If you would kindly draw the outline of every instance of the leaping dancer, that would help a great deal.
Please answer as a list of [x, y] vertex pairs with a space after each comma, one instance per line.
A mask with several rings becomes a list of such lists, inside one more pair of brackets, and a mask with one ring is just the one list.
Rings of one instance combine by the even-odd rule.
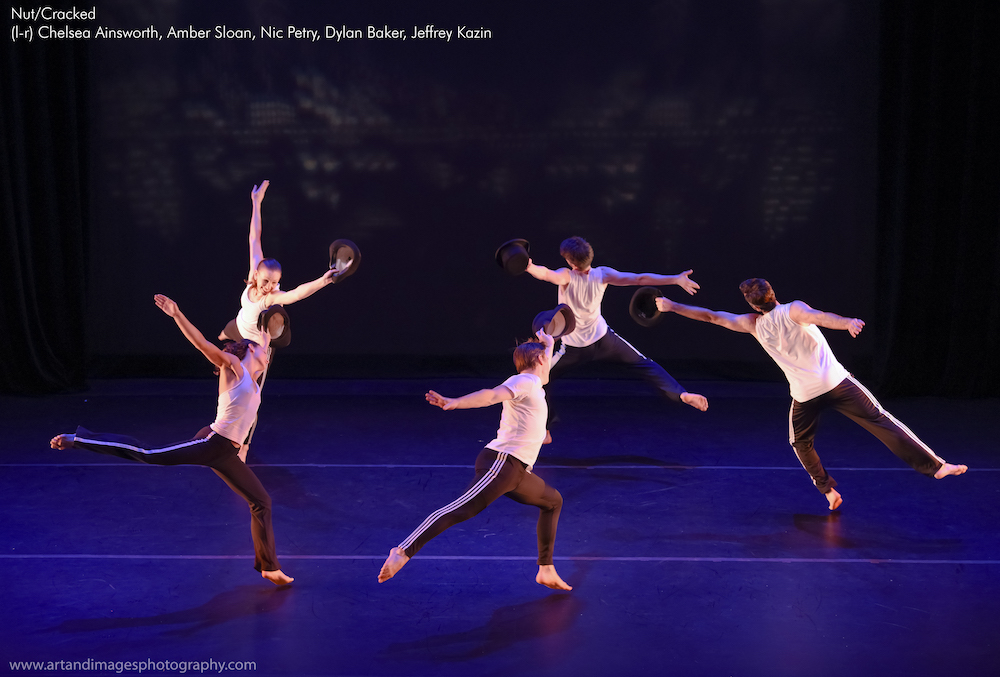
[[430, 514], [418, 528], [396, 547], [392, 548], [378, 575], [381, 584], [390, 579], [430, 540], [448, 528], [475, 516], [500, 496], [505, 495], [522, 504], [537, 506], [540, 510], [537, 526], [538, 553], [536, 583], [558, 590], [573, 589], [557, 573], [553, 563], [553, 548], [562, 501], [560, 493], [548, 485], [532, 471], [545, 435], [546, 405], [543, 387], [548, 379], [554, 341], [550, 336], [539, 330], [536, 341], [522, 343], [514, 350], [514, 362], [518, 373], [494, 388], [477, 391], [458, 398], [445, 397], [432, 390], [425, 394], [427, 402], [444, 410], [476, 408], [502, 403], [502, 414], [496, 438], [486, 445], [477, 458], [474, 479], [465, 493], [453, 502]]
[[[277, 260], [263, 257], [261, 240], [262, 230], [261, 205], [269, 184], [265, 179], [259, 186], [255, 185], [251, 192], [252, 214], [249, 226], [249, 269], [245, 288], [240, 298], [241, 308], [235, 319], [230, 321], [219, 336], [220, 340], [239, 341], [247, 338], [261, 344], [261, 316], [274, 306], [288, 306], [312, 295], [322, 288], [335, 282], [344, 270], [331, 269], [313, 281], [303, 284], [288, 292], [278, 289], [283, 271]], [[274, 341], [279, 341], [282, 332], [286, 330], [283, 313], [271, 313], [266, 327]], [[245, 461], [254, 428], [252, 425], [240, 450], [240, 458]], [[268, 367], [266, 366], [259, 379], [262, 386]], [[273, 348], [269, 357], [273, 357]]]
[[[688, 392], [661, 366], [641, 353], [611, 329], [601, 313], [601, 305], [607, 286], [677, 285], [693, 296], [700, 286], [690, 278], [691, 269], [675, 275], [621, 272], [607, 266], [591, 267], [594, 255], [592, 246], [581, 237], [571, 237], [561, 242], [560, 253], [569, 267], [552, 270], [534, 263], [529, 259], [526, 272], [536, 278], [558, 286], [558, 302], [569, 306], [577, 320], [574, 331], [562, 337], [562, 346], [553, 363], [551, 378], [556, 378], [578, 365], [594, 361], [615, 362], [623, 365], [656, 388], [663, 395], [674, 402], [681, 402], [701, 411], [707, 411], [709, 401], [702, 395]], [[546, 441], [552, 441], [547, 431]]]
[[718, 325], [734, 331], [751, 334], [783, 371], [789, 383], [792, 400], [789, 423], [790, 444], [818, 490], [827, 498], [830, 510], [836, 510], [843, 502], [835, 481], [824, 468], [814, 447], [819, 418], [823, 410], [830, 408], [840, 412], [872, 433], [896, 455], [920, 473], [937, 479], [965, 473], [968, 466], [947, 463], [903, 424], [882, 408], [874, 396], [838, 362], [819, 327], [847, 331], [856, 338], [865, 325], [864, 321], [814, 309], [800, 300], [780, 305], [770, 284], [765, 279], [751, 278], [740, 284], [746, 302], [757, 312], [740, 315], [680, 304], [663, 297], [656, 299], [657, 308], [663, 312], [673, 312], [688, 318]]
[[202, 465], [210, 468], [226, 482], [233, 491], [249, 503], [251, 514], [251, 531], [255, 554], [255, 568], [266, 579], [280, 586], [291, 583], [294, 579], [282, 572], [277, 558], [272, 527], [270, 497], [255, 474], [238, 456], [239, 448], [256, 416], [261, 394], [257, 380], [267, 367], [269, 334], [265, 331], [261, 335], [262, 343], [246, 340], [229, 343], [224, 351], [207, 340], [202, 333], [187, 320], [174, 301], [163, 295], [155, 295], [156, 306], [173, 319], [185, 337], [219, 369], [218, 404], [216, 420], [194, 439], [158, 448], [151, 448], [130, 437], [116, 434], [96, 433], [80, 428], [73, 434], [59, 434], [49, 442], [53, 449], [79, 448], [153, 465]]

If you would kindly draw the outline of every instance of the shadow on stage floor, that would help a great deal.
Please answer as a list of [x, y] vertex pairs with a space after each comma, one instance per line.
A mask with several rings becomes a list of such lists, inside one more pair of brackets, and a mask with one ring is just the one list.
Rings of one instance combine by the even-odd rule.
[[935, 481], [915, 473], [863, 430], [833, 412], [824, 417], [816, 446], [844, 496], [844, 506], [832, 515], [787, 444], [788, 390], [779, 384], [707, 382], [687, 385], [710, 398], [708, 413], [656, 399], [635, 383], [616, 381], [566, 381], [552, 392], [560, 418], [535, 470], [565, 497], [556, 546], [556, 568], [574, 591], [558, 593], [535, 584], [535, 509], [504, 499], [437, 538], [385, 585], [375, 582], [383, 558], [429, 514], [458, 496], [471, 478], [473, 459], [495, 432], [500, 408], [443, 412], [422, 401], [428, 387], [453, 396], [496, 384], [469, 378], [440, 381], [268, 381], [250, 463], [272, 496], [279, 557], [295, 584], [277, 589], [254, 572], [246, 505], [206, 468], [137, 465], [80, 450], [52, 451], [47, 440], [80, 424], [92, 430], [130, 434], [154, 444], [187, 438], [212, 419], [216, 403], [213, 381], [103, 381], [85, 393], [41, 398], [0, 398], [5, 417], [0, 490], [6, 501], [0, 557], [7, 573], [0, 665], [15, 675], [20, 661], [53, 662], [65, 674], [179, 674], [183, 668], [264, 675], [408, 676], [855, 675], [994, 675], [1000, 662], [1000, 507], [997, 400], [906, 399], [882, 403], [947, 460], [970, 465], [967, 475]]

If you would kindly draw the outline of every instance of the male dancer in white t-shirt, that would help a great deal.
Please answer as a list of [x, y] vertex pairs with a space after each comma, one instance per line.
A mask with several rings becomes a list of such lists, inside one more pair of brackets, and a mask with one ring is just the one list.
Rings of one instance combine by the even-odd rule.
[[[571, 237], [561, 242], [560, 253], [570, 267], [552, 270], [529, 261], [526, 271], [535, 278], [558, 285], [558, 303], [569, 305], [577, 321], [574, 331], [561, 337], [562, 346], [554, 359], [550, 378], [554, 379], [579, 364], [594, 361], [618, 362], [628, 366], [672, 401], [682, 402], [702, 411], [708, 410], [708, 401], [703, 395], [688, 392], [661, 366], [645, 356], [611, 329], [601, 314], [601, 305], [607, 286], [678, 285], [692, 296], [701, 287], [688, 276], [694, 271], [688, 270], [677, 275], [666, 275], [651, 273], [625, 273], [606, 266], [591, 268], [594, 253], [590, 244], [581, 237]], [[551, 441], [551, 436], [547, 433], [546, 442]]]
[[848, 318], [814, 309], [801, 301], [779, 304], [770, 285], [765, 279], [752, 278], [741, 283], [740, 289], [749, 305], [758, 312], [740, 315], [679, 304], [662, 297], [656, 301], [659, 310], [722, 326], [733, 331], [750, 333], [783, 371], [789, 383], [792, 400], [789, 423], [790, 444], [818, 490], [826, 496], [831, 511], [841, 506], [842, 498], [834, 487], [838, 484], [825, 470], [813, 446], [820, 413], [829, 407], [839, 411], [872, 433], [896, 455], [923, 474], [937, 479], [966, 472], [968, 466], [946, 463], [904, 425], [883, 409], [871, 393], [842, 366], [833, 354], [819, 327], [847, 331], [856, 338], [866, 323], [857, 318]]
[[462, 496], [431, 514], [399, 546], [392, 548], [378, 575], [380, 584], [390, 579], [430, 540], [448, 528], [475, 516], [500, 496], [505, 495], [520, 503], [539, 507], [540, 511], [537, 527], [538, 553], [536, 583], [558, 590], [572, 590], [558, 575], [553, 563], [553, 549], [562, 498], [558, 491], [548, 485], [532, 471], [545, 435], [546, 405], [543, 387], [548, 378], [554, 340], [541, 329], [537, 334], [539, 341], [522, 343], [514, 350], [514, 362], [518, 373], [494, 388], [480, 390], [458, 398], [447, 398], [433, 391], [426, 393], [426, 401], [445, 410], [479, 408], [502, 403], [502, 415], [496, 438], [487, 444], [477, 457], [473, 482]]

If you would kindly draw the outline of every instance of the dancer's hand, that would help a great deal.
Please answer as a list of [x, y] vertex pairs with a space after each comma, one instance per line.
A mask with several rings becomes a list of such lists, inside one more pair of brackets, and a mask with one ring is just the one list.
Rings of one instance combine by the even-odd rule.
[[435, 406], [437, 406], [444, 410], [453, 410], [456, 406], [456, 398], [451, 398], [445, 397], [432, 390], [426, 393], [425, 396], [426, 401]]
[[167, 315], [174, 318], [179, 313], [179, 309], [176, 303], [165, 295], [159, 294], [154, 296], [154, 300], [157, 306]]
[[670, 312], [673, 310], [674, 304], [672, 301], [665, 297], [657, 297], [655, 301], [657, 309], [662, 312]]
[[688, 277], [694, 272], [692, 268], [677, 275], [676, 278], [675, 284], [682, 287], [688, 294], [693, 295], [700, 289], [700, 285]]
[[548, 350], [554, 346], [554, 340], [552, 336], [546, 333], [545, 332], [543, 327], [536, 332], [536, 336], [546, 347]]
[[852, 337], [857, 337], [860, 333], [865, 325], [865, 323], [863, 320], [856, 318], [851, 318], [848, 322], [847, 330]]
[[259, 186], [255, 185], [251, 192], [250, 196], [253, 203], [258, 204], [262, 201], [269, 185], [269, 180], [264, 180]]

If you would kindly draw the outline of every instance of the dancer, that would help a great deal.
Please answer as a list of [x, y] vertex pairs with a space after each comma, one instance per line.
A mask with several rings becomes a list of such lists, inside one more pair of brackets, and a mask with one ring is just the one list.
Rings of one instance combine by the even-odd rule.
[[237, 457], [240, 444], [254, 420], [260, 401], [260, 388], [255, 381], [266, 367], [269, 336], [264, 331], [262, 344], [247, 340], [227, 345], [225, 351], [212, 344], [188, 320], [172, 300], [162, 295], [155, 295], [155, 303], [164, 313], [173, 318], [185, 337], [219, 369], [219, 393], [217, 418], [194, 439], [158, 448], [148, 448], [133, 438], [116, 434], [94, 433], [79, 427], [75, 434], [60, 434], [49, 441], [53, 449], [79, 448], [155, 465], [201, 465], [209, 467], [227, 483], [232, 490], [248, 502], [251, 512], [251, 531], [255, 553], [255, 568], [263, 577], [279, 586], [291, 583], [294, 579], [282, 572], [276, 554], [272, 528], [270, 497], [252, 470]]
[[[235, 319], [230, 321], [219, 336], [219, 340], [236, 341], [248, 339], [262, 344], [262, 330], [259, 326], [261, 315], [274, 305], [287, 306], [310, 296], [322, 288], [335, 282], [342, 272], [332, 268], [315, 280], [303, 284], [288, 292], [281, 291], [279, 287], [282, 271], [277, 259], [263, 257], [261, 241], [262, 228], [261, 205], [269, 184], [265, 179], [259, 186], [255, 185], [250, 194], [253, 207], [249, 228], [249, 251], [250, 265], [245, 289], [240, 298], [241, 308]], [[286, 328], [281, 314], [276, 313], [271, 316], [267, 330], [273, 339], [278, 339]], [[239, 452], [239, 458], [245, 462], [256, 425], [256, 419], [248, 431]], [[262, 387], [273, 356], [273, 348], [269, 350], [267, 363], [257, 382]]]
[[[249, 228], [249, 243], [250, 265], [245, 289], [241, 297], [241, 308], [235, 319], [231, 321], [219, 336], [219, 340], [234, 340], [249, 339], [260, 343], [261, 329], [257, 327], [260, 315], [273, 305], [287, 306], [310, 296], [322, 288], [335, 282], [341, 271], [331, 269], [315, 280], [302, 284], [287, 293], [279, 289], [282, 272], [280, 264], [273, 258], [265, 259], [262, 252], [261, 237], [262, 230], [261, 205], [270, 181], [264, 180], [259, 187], [255, 185], [251, 191], [252, 213]], [[271, 319], [279, 324], [267, 328], [275, 340], [280, 336], [282, 319], [276, 316]]]
[[[607, 286], [678, 285], [692, 296], [701, 287], [689, 277], [693, 270], [674, 275], [624, 273], [606, 266], [591, 268], [594, 252], [590, 244], [581, 237], [571, 237], [561, 242], [560, 253], [570, 267], [552, 270], [534, 263], [529, 259], [526, 271], [535, 278], [558, 285], [558, 302], [567, 304], [575, 315], [576, 327], [574, 331], [562, 337], [562, 347], [554, 358], [550, 379], [558, 377], [580, 364], [595, 361], [617, 362], [628, 366], [639, 376], [649, 382], [670, 400], [687, 404], [701, 411], [707, 411], [708, 399], [702, 395], [688, 392], [661, 366], [645, 356], [611, 329], [601, 314], [601, 305]], [[546, 430], [546, 443], [551, 442], [551, 434]]]
[[881, 406], [871, 393], [846, 370], [835, 357], [819, 327], [847, 331], [856, 338], [865, 325], [864, 321], [814, 309], [800, 300], [780, 305], [770, 284], [765, 279], [751, 278], [741, 283], [740, 290], [748, 304], [757, 312], [740, 315], [679, 304], [663, 297], [656, 299], [657, 308], [663, 312], [673, 312], [688, 318], [719, 325], [733, 331], [751, 334], [783, 371], [789, 383], [792, 400], [789, 424], [790, 442], [800, 462], [810, 475], [815, 486], [827, 498], [830, 510], [836, 510], [843, 502], [835, 481], [824, 468], [813, 445], [821, 411], [830, 408], [840, 412], [872, 433], [895, 454], [920, 473], [937, 479], [966, 472], [967, 466], [947, 463]]
[[539, 507], [540, 511], [537, 527], [538, 552], [536, 583], [558, 590], [572, 590], [560, 577], [553, 564], [553, 550], [557, 524], [562, 505], [562, 496], [531, 471], [545, 435], [546, 404], [543, 386], [548, 380], [554, 340], [541, 330], [537, 334], [538, 342], [524, 342], [514, 350], [514, 362], [518, 373], [494, 388], [477, 391], [458, 398], [445, 397], [432, 390], [425, 394], [427, 402], [446, 411], [490, 406], [502, 402], [501, 420], [496, 439], [487, 444], [477, 457], [473, 482], [462, 496], [433, 513], [397, 547], [392, 548], [378, 575], [380, 584], [390, 579], [430, 540], [451, 526], [475, 516], [500, 496], [505, 495], [520, 503]]

